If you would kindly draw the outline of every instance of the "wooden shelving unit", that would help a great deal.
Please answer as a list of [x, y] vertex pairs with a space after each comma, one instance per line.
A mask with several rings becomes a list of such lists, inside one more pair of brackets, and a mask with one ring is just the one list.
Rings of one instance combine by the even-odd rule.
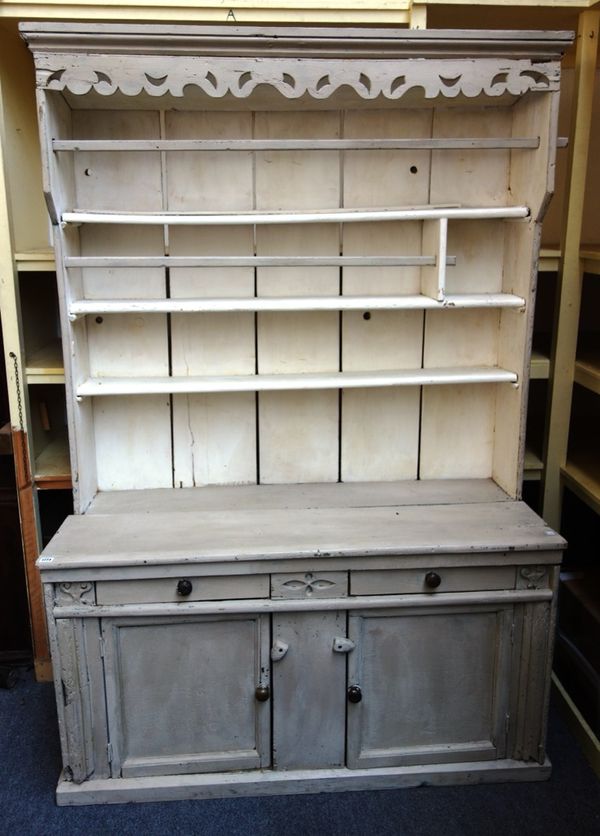
[[62, 346], [60, 340], [56, 340], [45, 345], [26, 358], [26, 377], [28, 384], [42, 384], [46, 383], [59, 384], [64, 384], [65, 380], [64, 375], [64, 367], [62, 351]]
[[[63, 385], [64, 373], [55, 345], [28, 353], [23, 341], [17, 296], [19, 276], [40, 272], [51, 282], [56, 268], [53, 253], [48, 247], [45, 208], [42, 200], [32, 66], [16, 33], [16, 19], [92, 19], [100, 14], [105, 20], [123, 18], [159, 22], [166, 15], [164, 3], [154, 2], [122, 8], [116, 1], [101, 9], [90, 1], [47, 3], [8, 0], [0, 5], [0, 18], [3, 22], [0, 46], [1, 97], [7, 126], [2, 149], [7, 182], [0, 178], [3, 215], [12, 219], [13, 237], [2, 223], [0, 254], [3, 275], [15, 274], [15, 288], [2, 287], [2, 316], [11, 389], [11, 435], [20, 433], [13, 362], [8, 352], [16, 354], [18, 372], [33, 390], [50, 383]], [[347, 25], [404, 24], [416, 28], [447, 25], [449, 14], [462, 25], [512, 27], [510, 6], [481, 0], [475, 5], [413, 4], [407, 2], [390, 5], [369, 0], [350, 0], [342, 4], [311, 4], [311, 8], [300, 10], [297, 3], [274, 0], [262, 3], [237, 3], [235, 14], [237, 22], [274, 23], [309, 22]], [[556, 394], [551, 417], [563, 437], [559, 444], [551, 439], [545, 514], [552, 525], [558, 525], [557, 504], [561, 485], [566, 485], [599, 514], [599, 462], [594, 463], [586, 452], [566, 458], [568, 423], [564, 404], [570, 403], [569, 386], [573, 382], [598, 394], [599, 366], [598, 355], [576, 354], [572, 337], [570, 346], [558, 348], [559, 377], [572, 380]], [[563, 282], [566, 288], [577, 287], [579, 273], [600, 274], [600, 245], [583, 245], [581, 233], [586, 166], [581, 147], [586, 148], [587, 113], [591, 111], [595, 59], [589, 55], [594, 39], [587, 38], [588, 46], [576, 59], [583, 78], [570, 95], [581, 102], [571, 131], [565, 123], [559, 133], [568, 135], [580, 163], [568, 164], [575, 170], [566, 187], [571, 208], [566, 244]], [[294, 299], [267, 298], [249, 301], [240, 295], [236, 298], [195, 301], [138, 299], [124, 301], [72, 299], [70, 315], [82, 320], [115, 314], [133, 314], [155, 308], [155, 316], [222, 311], [255, 311], [259, 317], [267, 312], [296, 310]], [[21, 442], [27, 446], [37, 489], [67, 488], [70, 484], [70, 464], [64, 436], [35, 448], [28, 403], [24, 404], [24, 439], [3, 434], [3, 449], [21, 451]], [[50, 675], [39, 586], [33, 564], [39, 551], [37, 509], [25, 472], [22, 481], [21, 503], [38, 676]], [[528, 25], [549, 28], [575, 28], [581, 14], [583, 42], [599, 21], [591, 0], [584, 0], [558, 8], [556, 2], [533, 2], [529, 10], [519, 9], [519, 23], [529, 11]], [[227, 11], [218, 2], [172, 5], [167, 11], [170, 20], [226, 22]], [[418, 294], [393, 300], [388, 296], [369, 297], [368, 311], [434, 308], [444, 303]], [[363, 297], [332, 297], [303, 298], [307, 311], [362, 311]], [[549, 352], [533, 351], [530, 378], [535, 381], [549, 380], [552, 373]], [[545, 456], [526, 451], [524, 471], [525, 479], [542, 480]], [[541, 248], [540, 272], [559, 272], [560, 246]], [[445, 297], [448, 304], [477, 307], [482, 301], [471, 296], [460, 299]], [[155, 139], [142, 141], [158, 153], [169, 153], [169, 148]], [[572, 297], [565, 295], [562, 323], [568, 323]], [[146, 268], [179, 266], [163, 258], [161, 263], [138, 265]], [[58, 152], [64, 158], [76, 152], [68, 143]], [[199, 144], [178, 139], [194, 154]], [[450, 258], [447, 263], [449, 277], [454, 267]], [[457, 141], [468, 149], [468, 137]], [[570, 321], [569, 334], [578, 331]], [[255, 259], [253, 267], [265, 267]], [[136, 153], [131, 145], [126, 153]], [[600, 764], [600, 748], [595, 749]]]

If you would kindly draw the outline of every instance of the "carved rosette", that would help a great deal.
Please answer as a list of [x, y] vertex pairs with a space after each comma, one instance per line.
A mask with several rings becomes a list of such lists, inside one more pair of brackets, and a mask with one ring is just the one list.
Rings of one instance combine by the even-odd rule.
[[106, 97], [118, 92], [128, 96], [136, 96], [143, 92], [156, 97], [167, 95], [182, 98], [188, 89], [195, 87], [210, 98], [221, 98], [229, 94], [236, 98], [247, 98], [259, 87], [269, 87], [288, 99], [297, 99], [305, 96], [324, 101], [343, 88], [350, 89], [363, 100], [379, 99], [399, 100], [409, 91], [419, 91], [425, 99], [486, 96], [497, 97], [506, 94], [518, 96], [530, 91], [545, 91], [559, 89], [559, 65], [553, 62], [537, 63], [529, 59], [423, 60], [330, 59], [326, 61], [296, 58], [214, 58], [153, 56], [106, 56], [93, 54], [79, 56], [53, 55], [38, 64], [38, 86], [51, 91], [68, 91], [75, 95], [84, 95], [92, 91]]
[[337, 598], [347, 596], [347, 573], [343, 572], [306, 572], [295, 574], [272, 574], [271, 579], [271, 594], [273, 598]]

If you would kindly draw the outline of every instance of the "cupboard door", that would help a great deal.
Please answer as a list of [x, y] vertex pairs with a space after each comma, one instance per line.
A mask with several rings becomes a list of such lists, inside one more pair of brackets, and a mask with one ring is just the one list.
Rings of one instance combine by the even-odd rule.
[[348, 767], [355, 768], [495, 759], [505, 755], [510, 685], [512, 608], [475, 607], [470, 610], [446, 607], [417, 614], [405, 611], [351, 613], [349, 620], [349, 636], [356, 644], [356, 650], [349, 655], [349, 686], [359, 686], [363, 699], [357, 703], [348, 703]]
[[346, 612], [293, 613], [273, 614], [273, 766], [278, 769], [301, 769], [343, 766], [345, 751], [345, 703], [346, 657], [344, 653], [334, 650], [334, 639], [346, 637]]
[[106, 619], [103, 624], [109, 729], [112, 752], [112, 777], [130, 777], [261, 768], [270, 764], [270, 709], [268, 701], [259, 702], [254, 694], [258, 685], [269, 685], [269, 616], [245, 615], [186, 618], [153, 618]]

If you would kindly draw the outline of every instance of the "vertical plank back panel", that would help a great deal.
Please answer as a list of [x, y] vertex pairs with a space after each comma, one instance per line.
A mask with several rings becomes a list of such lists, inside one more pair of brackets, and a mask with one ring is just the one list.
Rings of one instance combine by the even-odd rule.
[[[214, 484], [256, 482], [256, 442], [255, 397], [254, 393], [177, 395], [173, 397], [174, 485], [180, 487]], [[253, 374], [255, 369], [255, 327], [253, 313], [221, 313], [217, 314], [172, 314], [172, 367], [174, 375], [215, 374]], [[171, 297], [252, 296], [254, 289], [254, 272], [252, 268], [175, 268], [170, 271]], [[208, 229], [173, 228], [170, 235], [170, 253], [175, 256], [196, 255], [253, 255], [253, 236], [251, 227], [216, 228]]]
[[[494, 421], [497, 387], [477, 384], [472, 386], [428, 386], [423, 390], [420, 478], [486, 478], [491, 476], [494, 439]], [[509, 150], [473, 150], [433, 151], [431, 178], [431, 203], [487, 206], [502, 205], [508, 202]], [[476, 309], [471, 311], [428, 311], [425, 316], [424, 367], [497, 365], [499, 311]], [[457, 264], [447, 270], [447, 293], [493, 293], [502, 291], [505, 226], [499, 221], [450, 221], [448, 229], [448, 253], [457, 257]], [[509, 109], [474, 109], [435, 109], [433, 137], [510, 137], [512, 113]]]
[[[174, 483], [176, 487], [231, 483], [256, 482], [256, 442], [255, 397], [253, 393], [218, 395], [178, 395], [173, 397], [173, 435]], [[253, 207], [253, 161], [251, 152], [168, 152], [166, 156], [168, 209], [185, 211], [244, 211]], [[176, 314], [171, 317], [172, 345], [172, 374], [180, 376], [203, 374], [253, 374], [255, 370], [255, 325], [253, 313], [221, 314]], [[170, 295], [174, 298], [249, 296], [254, 295], [254, 272], [252, 268], [190, 268], [170, 269]], [[243, 227], [171, 227], [169, 234], [169, 253], [173, 256], [231, 255], [250, 256], [254, 253], [253, 228]], [[246, 139], [252, 136], [252, 113], [216, 113], [171, 111], [166, 114], [166, 134], [168, 139]]]
[[[160, 157], [153, 151], [135, 152], [124, 154], [119, 151], [82, 151], [76, 155], [74, 171], [77, 208], [98, 211], [159, 211], [163, 208], [161, 166]], [[77, 139], [156, 139], [160, 137], [159, 111], [96, 110], [73, 111], [73, 136]]]
[[494, 431], [494, 414], [496, 387], [492, 384], [441, 386], [424, 387], [423, 399], [420, 460], [420, 479], [477, 478], [487, 478], [491, 477]]
[[[259, 402], [260, 479], [264, 483], [337, 481], [338, 476], [338, 394], [334, 391], [260, 393]], [[292, 209], [331, 209], [340, 206], [340, 184], [339, 153], [334, 151], [279, 151], [256, 153], [256, 208], [267, 210]], [[257, 317], [258, 373], [338, 371], [339, 367], [339, 315], [335, 312], [309, 312], [297, 314], [262, 314]], [[337, 255], [339, 251], [339, 231], [336, 225], [257, 227], [257, 255]], [[337, 295], [339, 291], [339, 271], [334, 267], [312, 267], [305, 270], [293, 267], [273, 268], [257, 268], [257, 296]], [[340, 118], [336, 111], [321, 112], [283, 113], [262, 112], [255, 115], [255, 137], [271, 139], [338, 138]]]
[[[419, 423], [419, 391], [417, 387], [389, 389], [344, 390], [342, 400], [341, 434], [342, 440], [341, 481], [416, 479]], [[345, 151], [343, 168], [344, 206], [350, 208], [420, 205], [428, 203], [430, 151]], [[343, 312], [342, 319], [342, 370], [359, 371], [371, 369], [418, 368], [421, 364], [423, 314], [419, 311]], [[343, 255], [421, 255], [421, 225], [417, 223], [346, 224], [343, 233]], [[431, 111], [353, 111], [345, 114], [344, 133], [346, 138], [395, 138], [428, 137], [431, 132]], [[395, 268], [367, 267], [343, 269], [343, 291], [344, 295], [413, 294], [420, 292], [419, 268]]]
[[[172, 467], [170, 437], [170, 403], [168, 397], [110, 399], [93, 402], [98, 483], [99, 490], [165, 487], [172, 486]], [[155, 152], [135, 152], [129, 155], [118, 152], [85, 152], [75, 155], [75, 183], [78, 206], [91, 210], [159, 211], [163, 208], [161, 159]], [[90, 375], [95, 376], [168, 376], [169, 368], [167, 317], [155, 314], [104, 316], [90, 319], [87, 324]], [[85, 298], [165, 298], [165, 271], [161, 269], [118, 269], [107, 267], [82, 269], [82, 285]], [[160, 137], [160, 114], [156, 111], [75, 111], [73, 115], [73, 135], [81, 139], [155, 139]], [[81, 255], [164, 255], [163, 231], [159, 228], [85, 226], [81, 232]]]
[[[431, 204], [469, 206], [493, 206], [507, 204], [508, 200], [509, 150], [476, 150], [438, 150], [432, 152], [431, 175]], [[447, 270], [447, 293], [474, 292], [499, 292], [502, 286], [502, 256], [504, 240], [504, 225], [497, 221], [459, 221], [448, 224], [448, 252], [457, 258], [456, 266]], [[508, 138], [511, 134], [511, 111], [506, 109], [475, 108], [467, 110], [460, 108], [436, 108], [433, 121], [433, 138], [466, 138], [472, 137], [491, 138]]]

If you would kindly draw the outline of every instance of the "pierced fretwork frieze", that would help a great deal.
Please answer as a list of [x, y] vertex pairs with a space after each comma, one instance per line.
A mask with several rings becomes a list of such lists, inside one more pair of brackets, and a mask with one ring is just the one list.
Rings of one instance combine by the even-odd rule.
[[559, 65], [553, 62], [536, 63], [528, 59], [439, 60], [427, 62], [413, 59], [403, 60], [334, 59], [316, 60], [293, 58], [224, 58], [178, 57], [176, 61], [167, 56], [106, 56], [94, 54], [78, 56], [54, 54], [38, 59], [38, 83], [42, 88], [59, 91], [66, 90], [78, 96], [93, 91], [107, 97], [117, 92], [133, 97], [142, 93], [158, 97], [165, 95], [181, 97], [193, 86], [211, 98], [221, 98], [229, 94], [236, 98], [247, 98], [259, 87], [270, 87], [289, 100], [307, 96], [314, 99], [327, 99], [342, 88], [349, 88], [362, 99], [400, 99], [409, 91], [421, 91], [426, 100], [442, 96], [446, 98], [486, 96], [521, 95], [531, 90], [543, 91], [559, 89]]

